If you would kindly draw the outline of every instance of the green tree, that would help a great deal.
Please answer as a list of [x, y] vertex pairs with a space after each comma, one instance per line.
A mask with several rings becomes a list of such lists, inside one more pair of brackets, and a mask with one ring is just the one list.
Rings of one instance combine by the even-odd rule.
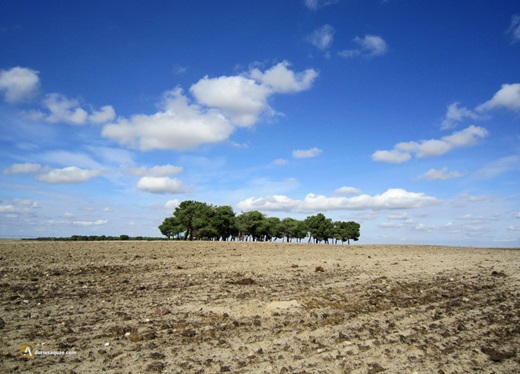
[[296, 237], [295, 233], [298, 222], [299, 221], [293, 218], [287, 217], [288, 218], [284, 218], [281, 222], [281, 230], [283, 237], [285, 237], [287, 242], [290, 242], [292, 238]]
[[[200, 230], [209, 225], [212, 214], [212, 209], [207, 203], [189, 200], [187, 201], [183, 201], [179, 206], [175, 208], [174, 215], [178, 222], [185, 232], [185, 239], [190, 240], [197, 238]], [[207, 231], [203, 231], [199, 234], [208, 235]]]
[[347, 222], [343, 221], [338, 221], [334, 223], [334, 237], [336, 241], [341, 240], [343, 244], [346, 240], [349, 245], [351, 240], [358, 241], [360, 234], [360, 226], [358, 223], [351, 221]]
[[219, 206], [214, 208], [214, 212], [212, 221], [212, 225], [216, 231], [217, 237], [224, 241], [233, 236], [236, 236], [238, 231], [235, 212], [233, 211], [232, 207], [228, 206]]
[[356, 222], [352, 221], [349, 221], [348, 223], [347, 221], [348, 229], [347, 241], [350, 246], [350, 240], [358, 241], [360, 236], [360, 224]]
[[328, 238], [332, 238], [334, 226], [332, 221], [330, 218], [326, 218], [322, 213], [318, 213], [318, 214], [314, 216], [310, 216], [306, 218], [305, 222], [310, 233], [309, 242], [313, 239], [315, 243], [323, 241], [328, 244]]
[[276, 217], [270, 217], [266, 219], [267, 223], [267, 232], [265, 238], [266, 240], [279, 239], [283, 238], [283, 234], [282, 225], [280, 218]]
[[175, 217], [168, 217], [166, 218], [165, 218], [162, 224], [158, 227], [162, 234], [166, 236], [168, 240], [176, 236], [177, 236], [184, 231], [184, 230], [183, 226], [179, 223], [177, 218]]
[[262, 239], [262, 235], [266, 232], [266, 222], [264, 222], [266, 218], [261, 212], [257, 211], [242, 212], [237, 218], [237, 224], [239, 231], [239, 237], [250, 237], [252, 240], [257, 241]]
[[296, 224], [296, 226], [293, 233], [292, 232], [292, 237], [296, 238], [299, 242], [306, 237], [307, 237], [309, 231], [306, 222], [303, 220], [298, 220]]

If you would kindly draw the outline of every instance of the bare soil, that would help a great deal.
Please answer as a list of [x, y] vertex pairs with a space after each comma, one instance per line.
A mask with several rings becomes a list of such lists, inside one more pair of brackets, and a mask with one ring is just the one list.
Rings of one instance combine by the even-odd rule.
[[[0, 241], [0, 350], [0, 371], [20, 373], [318, 373], [520, 373], [520, 250], [423, 246], [354, 246], [233, 242], [52, 242]], [[44, 353], [55, 353], [23, 357], [19, 349], [27, 344]]]

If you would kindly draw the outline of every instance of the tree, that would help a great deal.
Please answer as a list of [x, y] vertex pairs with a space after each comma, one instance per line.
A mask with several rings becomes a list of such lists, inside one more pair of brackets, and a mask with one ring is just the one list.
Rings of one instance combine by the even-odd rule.
[[165, 218], [162, 224], [158, 227], [162, 234], [166, 236], [168, 240], [172, 238], [173, 237], [177, 236], [184, 231], [184, 228], [179, 223], [177, 218], [175, 217], [168, 217], [166, 218]]
[[267, 228], [266, 241], [274, 239], [274, 238], [279, 239], [283, 238], [283, 233], [281, 221], [278, 217], [270, 217], [266, 219], [267, 223]]
[[314, 216], [307, 217], [305, 221], [310, 234], [309, 243], [313, 237], [316, 243], [323, 241], [328, 244], [328, 239], [332, 237], [334, 226], [331, 219], [326, 217], [321, 213], [318, 214]]
[[261, 240], [262, 235], [265, 235], [266, 228], [265, 217], [261, 212], [257, 211], [242, 212], [237, 218], [237, 224], [239, 231], [239, 237], [251, 237], [252, 240], [256, 241]]
[[348, 228], [347, 234], [348, 232], [347, 241], [350, 246], [350, 240], [358, 241], [360, 236], [360, 224], [356, 222], [352, 221], [348, 221], [350, 222], [347, 222]]
[[351, 221], [347, 222], [343, 221], [338, 221], [334, 223], [334, 237], [336, 241], [341, 240], [343, 244], [346, 240], [349, 245], [351, 240], [358, 241], [360, 234], [360, 226], [358, 223]]
[[214, 212], [212, 221], [212, 225], [216, 231], [217, 237], [224, 241], [228, 239], [229, 237], [236, 236], [238, 231], [237, 228], [236, 216], [231, 206], [219, 206], [214, 208]]
[[[341, 221], [334, 222], [320, 213], [313, 216], [309, 216], [304, 220], [299, 220], [289, 217], [282, 220], [276, 217], [267, 217], [259, 211], [242, 212], [240, 215], [236, 216], [231, 206], [215, 206], [202, 202], [188, 200], [181, 203], [175, 210], [172, 217], [165, 218], [163, 222], [158, 227], [162, 234], [170, 239], [183, 234], [183, 238], [189, 240], [225, 240], [238, 238], [241, 240], [266, 241], [285, 238], [289, 242], [293, 239], [300, 241], [308, 236], [310, 242], [322, 242], [329, 243], [329, 239], [340, 240], [349, 244], [351, 240], [358, 241], [360, 234], [360, 225], [352, 221], [347, 222]], [[70, 240], [87, 240], [89, 237], [72, 236]]]
[[[189, 200], [187, 201], [183, 201], [179, 206], [175, 208], [174, 215], [178, 223], [186, 233], [185, 234], [185, 239], [192, 240], [198, 236], [199, 231], [210, 224], [210, 220], [212, 213], [212, 209], [208, 204], [196, 201]], [[201, 234], [207, 235], [207, 232], [202, 231]]]
[[281, 231], [282, 235], [286, 238], [287, 242], [290, 242], [292, 238], [296, 237], [295, 233], [298, 222], [297, 220], [293, 218], [287, 217], [288, 218], [284, 218], [281, 222]]

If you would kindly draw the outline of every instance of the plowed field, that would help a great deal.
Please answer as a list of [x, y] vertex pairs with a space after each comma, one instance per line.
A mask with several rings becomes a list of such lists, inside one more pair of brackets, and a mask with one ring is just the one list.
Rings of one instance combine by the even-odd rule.
[[54, 242], [0, 241], [0, 318], [0, 371], [24, 373], [219, 373], [509, 373], [520, 372], [520, 250], [423, 246], [354, 246], [235, 242]]

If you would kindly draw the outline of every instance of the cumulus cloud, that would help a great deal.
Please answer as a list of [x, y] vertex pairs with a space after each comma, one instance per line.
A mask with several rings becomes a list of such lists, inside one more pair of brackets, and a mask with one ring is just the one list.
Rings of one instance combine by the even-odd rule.
[[73, 184], [82, 183], [100, 175], [103, 174], [103, 171], [91, 169], [82, 169], [75, 166], [71, 166], [60, 169], [54, 169], [48, 166], [43, 166], [36, 163], [26, 163], [24, 164], [14, 164], [3, 171], [4, 175], [27, 174], [35, 174], [37, 179], [43, 182], [55, 184]]
[[289, 68], [290, 64], [286, 61], [279, 63], [263, 72], [258, 69], [252, 69], [248, 75], [269, 89], [270, 94], [277, 93], [295, 93], [310, 89], [315, 79], [318, 77], [319, 73], [314, 69], [306, 69], [305, 71], [296, 73]]
[[179, 88], [165, 93], [160, 112], [150, 115], [141, 114], [133, 116], [129, 119], [122, 118], [115, 122], [106, 126], [102, 131], [102, 135], [123, 145], [145, 151], [157, 149], [174, 149], [181, 150], [192, 149], [202, 144], [208, 144], [222, 142], [228, 138], [234, 129], [230, 123], [219, 111], [210, 109], [206, 110], [197, 105], [190, 104], [187, 97], [183, 95], [182, 90]]
[[281, 62], [265, 71], [254, 69], [241, 75], [233, 76], [223, 76], [215, 78], [205, 77], [190, 87], [190, 91], [198, 102], [207, 106], [217, 108], [232, 122], [238, 126], [250, 127], [257, 122], [261, 114], [273, 115], [274, 111], [268, 104], [268, 98], [272, 95], [278, 93], [292, 93], [309, 89], [318, 74], [314, 69], [308, 69], [299, 73], [289, 70], [289, 62]]
[[196, 98], [201, 103], [208, 106], [218, 108], [234, 123], [240, 126], [251, 126], [256, 123], [261, 113], [270, 109], [267, 103], [267, 98], [270, 94], [268, 87], [258, 84], [255, 80], [241, 76], [224, 76], [216, 78], [210, 78], [206, 76], [191, 87], [190, 91]]
[[405, 152], [395, 149], [389, 151], [387, 150], [378, 150], [372, 154], [372, 160], [377, 161], [392, 163], [402, 163], [411, 160], [411, 153]]
[[75, 166], [71, 166], [60, 169], [52, 169], [37, 175], [37, 179], [44, 182], [54, 184], [76, 184], [85, 182], [89, 180], [102, 174], [103, 172], [100, 170], [91, 170], [81, 169]]
[[81, 103], [76, 99], [70, 99], [63, 95], [58, 93], [52, 93], [45, 96], [42, 104], [45, 111], [32, 111], [26, 115], [33, 120], [42, 120], [51, 123], [63, 123], [75, 125], [96, 124], [104, 124], [114, 119], [116, 115], [112, 106], [104, 106], [99, 110], [95, 110], [90, 113], [81, 107]]
[[273, 116], [275, 112], [268, 104], [269, 97], [275, 94], [299, 92], [310, 88], [318, 73], [311, 68], [302, 72], [295, 72], [289, 69], [289, 63], [282, 62], [265, 71], [255, 69], [238, 75], [213, 78], [206, 76], [190, 87], [190, 91], [197, 104], [192, 104], [179, 88], [166, 92], [160, 107], [160, 111], [151, 115], [142, 114], [133, 116], [129, 119], [121, 118], [105, 127], [102, 132], [104, 136], [124, 145], [142, 150], [165, 149], [187, 150], [195, 148], [202, 144], [213, 144], [227, 140], [236, 127], [251, 127], [258, 121], [261, 115]]
[[353, 39], [353, 42], [359, 45], [359, 48], [340, 51], [338, 54], [343, 57], [348, 58], [359, 57], [370, 58], [380, 56], [386, 54], [389, 48], [386, 42], [382, 37], [374, 35], [365, 35], [363, 38], [357, 37]]
[[168, 193], [173, 194], [184, 193], [185, 189], [180, 180], [174, 178], [164, 177], [159, 177], [145, 176], [140, 179], [137, 184], [137, 189], [143, 191], [160, 194]]
[[444, 119], [441, 125], [441, 129], [450, 129], [454, 127], [457, 123], [462, 121], [467, 118], [477, 120], [481, 118], [478, 114], [464, 107], [460, 107], [458, 102], [456, 102], [451, 104], [447, 107], [447, 111]]
[[322, 150], [316, 147], [306, 150], [294, 150], [292, 153], [293, 158], [311, 158], [319, 156], [322, 152]]
[[21, 67], [14, 67], [8, 70], [0, 70], [0, 92], [3, 93], [5, 101], [9, 103], [17, 103], [32, 98], [38, 90], [39, 86], [39, 78], [38, 76], [39, 72], [32, 69]]
[[317, 48], [321, 50], [325, 50], [329, 48], [333, 42], [335, 29], [330, 25], [327, 24], [318, 28], [306, 37], [306, 41], [308, 42]]
[[181, 173], [183, 171], [183, 167], [172, 165], [168, 164], [160, 166], [154, 166], [150, 168], [146, 167], [142, 167], [131, 169], [129, 172], [134, 175], [140, 176], [163, 177], [167, 176]]
[[516, 83], [512, 84], [503, 84], [500, 90], [496, 92], [492, 99], [480, 105], [476, 109], [477, 111], [482, 112], [494, 109], [505, 109], [513, 111], [520, 111], [520, 83]]
[[101, 107], [101, 109], [97, 111], [94, 111], [89, 115], [88, 120], [90, 123], [97, 124], [102, 124], [107, 123], [115, 119], [116, 115], [115, 111], [113, 107], [109, 105], [108, 105]]
[[358, 188], [346, 186], [344, 186], [339, 188], [335, 191], [336, 196], [337, 195], [357, 195], [361, 193], [361, 192]]
[[390, 189], [381, 194], [371, 196], [366, 194], [350, 197], [333, 196], [329, 197], [321, 195], [309, 194], [302, 200], [295, 199], [281, 195], [277, 195], [258, 198], [251, 197], [238, 203], [238, 208], [245, 211], [251, 210], [272, 211], [297, 212], [307, 213], [312, 212], [336, 210], [361, 210], [370, 209], [375, 210], [408, 209], [441, 204], [440, 200], [422, 193], [409, 192], [403, 189], [395, 188], [397, 189]]
[[445, 167], [441, 169], [431, 169], [419, 177], [420, 179], [435, 180], [444, 180], [462, 177], [464, 175], [461, 173], [456, 171], [448, 172], [448, 169], [449, 168]]
[[377, 161], [396, 163], [402, 163], [411, 159], [411, 155], [414, 154], [419, 158], [440, 156], [456, 148], [467, 147], [477, 144], [479, 139], [484, 138], [488, 135], [488, 131], [481, 127], [477, 127], [472, 125], [462, 130], [441, 138], [437, 139], [424, 140], [419, 142], [402, 142], [395, 145], [393, 149], [389, 151], [383, 150], [378, 150], [372, 154], [372, 160]]
[[507, 31], [507, 33], [511, 36], [513, 44], [520, 41], [520, 15], [513, 15], [511, 21], [510, 25]]

